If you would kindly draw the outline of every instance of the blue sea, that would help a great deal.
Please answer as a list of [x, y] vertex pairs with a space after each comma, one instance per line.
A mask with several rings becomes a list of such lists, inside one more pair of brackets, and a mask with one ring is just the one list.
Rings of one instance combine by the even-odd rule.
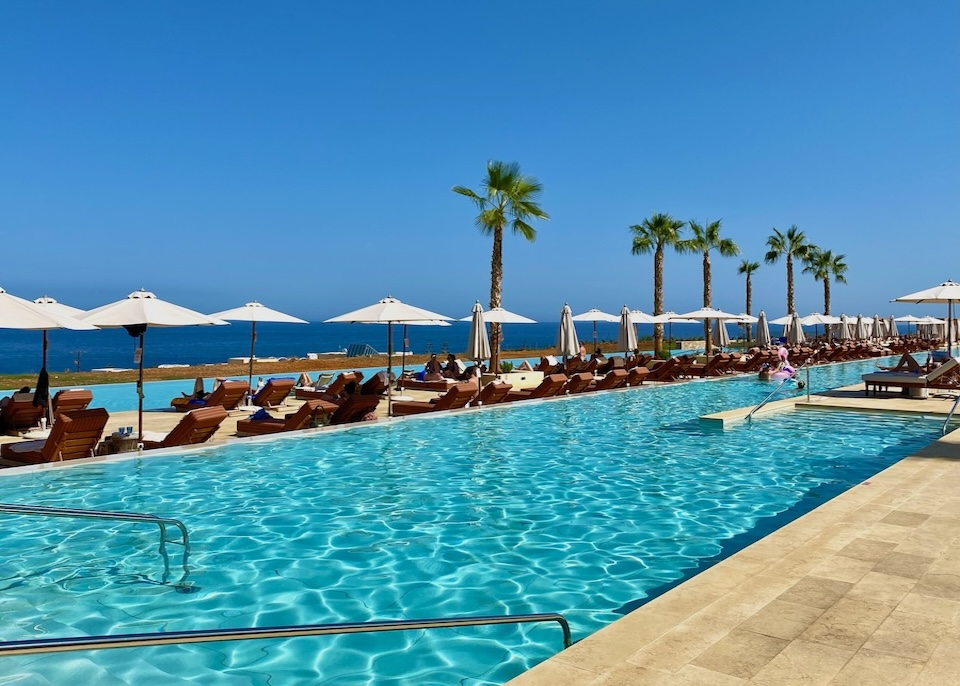
[[[249, 356], [251, 327], [246, 323], [239, 322], [227, 326], [148, 329], [145, 337], [144, 366], [149, 367], [171, 364], [210, 364], [226, 362], [230, 357]], [[302, 325], [261, 323], [257, 325], [256, 356], [261, 357], [307, 357], [307, 353], [320, 353], [342, 350], [353, 344], [368, 344], [380, 352], [387, 352], [387, 326], [374, 324], [329, 324], [313, 323]], [[130, 337], [122, 328], [83, 332], [60, 330], [50, 331], [47, 368], [51, 372], [87, 370], [100, 368], [135, 368], [133, 357], [137, 339]], [[0, 329], [0, 374], [36, 372], [41, 367], [42, 333], [38, 331], [20, 331]], [[466, 349], [470, 322], [455, 322], [449, 327], [425, 326], [407, 326], [407, 351], [417, 354], [448, 351], [460, 354]], [[503, 326], [503, 349], [507, 351], [555, 346], [559, 323], [542, 322], [534, 324], [508, 324]], [[702, 324], [671, 325], [675, 338], [702, 339]], [[598, 341], [616, 341], [618, 324], [597, 323]], [[577, 322], [577, 333], [588, 348], [593, 338], [593, 324]], [[395, 351], [402, 351], [403, 325], [394, 325], [393, 346]], [[640, 325], [639, 336], [652, 336], [653, 325]], [[738, 332], [732, 324], [729, 328], [732, 337]]]

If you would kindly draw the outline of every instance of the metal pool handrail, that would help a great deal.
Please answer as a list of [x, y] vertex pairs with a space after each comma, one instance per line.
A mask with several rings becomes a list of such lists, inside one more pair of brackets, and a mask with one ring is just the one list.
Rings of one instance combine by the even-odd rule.
[[[160, 530], [160, 544], [159, 551], [163, 557], [165, 570], [162, 583], [167, 581], [169, 574], [169, 559], [166, 549], [166, 542], [183, 545], [184, 550], [182, 559], [183, 575], [178, 583], [182, 583], [189, 573], [188, 562], [190, 547], [188, 531], [183, 523], [178, 519], [160, 517], [150, 514], [121, 512], [42, 506], [23, 505], [0, 503], [0, 513], [34, 516], [127, 521], [156, 524]], [[167, 525], [177, 526], [181, 534], [181, 541], [168, 540], [166, 529]]]
[[415, 620], [396, 620], [350, 623], [313, 624], [257, 628], [217, 629], [154, 633], [121, 634], [112, 636], [71, 637], [0, 642], [0, 657], [6, 656], [152, 646], [175, 644], [300, 637], [305, 636], [428, 629], [554, 621], [561, 625], [565, 649], [572, 645], [570, 627], [563, 615], [556, 613], [542, 613], [502, 616], [461, 617]]
[[945, 435], [947, 431], [947, 427], [957, 409], [960, 404], [960, 394], [958, 394], [953, 405], [951, 409], [948, 413], [942, 427], [941, 434]]
[[793, 380], [798, 372], [802, 369], [806, 368], [807, 374], [807, 379], [806, 384], [808, 399], [809, 397], [809, 364], [813, 362], [814, 357], [819, 354], [819, 350], [812, 356], [807, 358], [795, 371], [794, 375], [783, 379], [779, 385], [761, 401], [758, 405], [753, 408], [747, 416], [747, 422], [752, 421], [752, 416], [760, 409], [789, 381]]

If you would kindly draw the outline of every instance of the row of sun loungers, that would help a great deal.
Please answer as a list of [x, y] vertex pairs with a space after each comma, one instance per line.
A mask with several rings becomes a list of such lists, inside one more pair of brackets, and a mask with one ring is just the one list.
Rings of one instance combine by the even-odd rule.
[[[14, 393], [0, 411], [0, 432], [10, 432], [24, 430], [38, 425], [42, 416], [46, 416], [47, 408], [45, 404], [34, 404], [34, 393]], [[51, 401], [52, 413], [54, 417], [59, 413], [86, 408], [92, 400], [93, 396], [91, 391], [84, 389], [64, 389], [56, 393]]]

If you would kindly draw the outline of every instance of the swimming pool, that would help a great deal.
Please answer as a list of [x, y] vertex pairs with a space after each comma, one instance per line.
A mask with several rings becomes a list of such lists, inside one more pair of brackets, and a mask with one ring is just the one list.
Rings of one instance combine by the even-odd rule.
[[[940, 423], [919, 418], [802, 412], [774, 415], [722, 432], [701, 425], [698, 415], [760, 401], [771, 385], [742, 378], [593, 395], [256, 444], [233, 445], [199, 454], [172, 455], [5, 477], [6, 501], [146, 512], [183, 519], [191, 531], [191, 594], [161, 584], [155, 528], [4, 518], [3, 639], [185, 629], [557, 611], [567, 615], [577, 640], [609, 623], [650, 595], [743, 546], [775, 524], [811, 509], [938, 437]], [[527, 626], [259, 641], [3, 659], [0, 674], [31, 674], [37, 683], [62, 683], [67, 675], [80, 683], [352, 683], [499, 684], [560, 649], [557, 628]], [[829, 374], [852, 374], [836, 366]]]

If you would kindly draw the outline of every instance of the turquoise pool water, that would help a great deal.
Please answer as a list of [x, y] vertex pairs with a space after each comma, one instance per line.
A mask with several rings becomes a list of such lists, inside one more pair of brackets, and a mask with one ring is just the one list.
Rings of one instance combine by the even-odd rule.
[[[664, 589], [881, 470], [939, 436], [938, 421], [846, 413], [802, 412], [770, 416], [723, 432], [707, 429], [697, 416], [758, 401], [772, 386], [744, 378], [600, 394], [257, 444], [234, 445], [203, 453], [155, 457], [3, 478], [6, 502], [148, 512], [182, 519], [190, 529], [193, 547], [188, 594], [162, 583], [155, 527], [3, 517], [3, 640], [89, 634], [324, 622], [558, 611], [567, 616], [578, 640]], [[0, 674], [29, 683], [162, 683], [499, 684], [559, 650], [561, 643], [556, 626], [529, 626], [247, 642], [2, 659]], [[824, 372], [837, 378], [860, 373], [848, 364]]]

